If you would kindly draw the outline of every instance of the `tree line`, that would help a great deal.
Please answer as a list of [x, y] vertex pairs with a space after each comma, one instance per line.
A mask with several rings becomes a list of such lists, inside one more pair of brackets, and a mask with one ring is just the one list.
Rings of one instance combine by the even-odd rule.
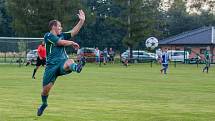
[[102, 49], [106, 47], [111, 47], [118, 50], [122, 50], [128, 47], [133, 48], [144, 48], [144, 42], [148, 37], [153, 36], [157, 37], [159, 40], [168, 37], [190, 30], [205, 26], [215, 26], [215, 5], [213, 0], [194, 0], [188, 5], [189, 0], [186, 1], [182, 0], [142, 0], [0, 0], [0, 36], [34, 37], [42, 37], [48, 30], [48, 22], [53, 19], [57, 19], [61, 21], [63, 26], [64, 31], [70, 30], [78, 21], [77, 13], [79, 9], [83, 9], [86, 13], [86, 23], [78, 36], [73, 39], [82, 45], [80, 46], [87, 47], [98, 47]]

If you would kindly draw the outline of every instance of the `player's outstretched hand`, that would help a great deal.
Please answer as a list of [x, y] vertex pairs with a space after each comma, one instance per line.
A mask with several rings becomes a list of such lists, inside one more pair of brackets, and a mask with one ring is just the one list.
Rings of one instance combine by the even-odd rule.
[[85, 21], [85, 12], [84, 14], [83, 10], [79, 10], [79, 14], [77, 14], [80, 20]]
[[79, 44], [78, 44], [74, 42], [72, 45], [72, 47], [76, 50], [78, 50], [80, 48]]

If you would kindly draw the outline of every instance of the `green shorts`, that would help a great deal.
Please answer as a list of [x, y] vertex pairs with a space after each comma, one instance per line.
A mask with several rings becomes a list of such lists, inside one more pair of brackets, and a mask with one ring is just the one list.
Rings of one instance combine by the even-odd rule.
[[68, 71], [66, 72], [63, 67], [64, 67], [64, 63], [67, 61], [65, 60], [58, 63], [59, 64], [51, 65], [46, 65], [46, 66], [43, 78], [43, 86], [45, 86], [49, 84], [49, 83], [53, 83], [53, 85], [58, 76], [65, 75], [70, 73], [73, 71]]

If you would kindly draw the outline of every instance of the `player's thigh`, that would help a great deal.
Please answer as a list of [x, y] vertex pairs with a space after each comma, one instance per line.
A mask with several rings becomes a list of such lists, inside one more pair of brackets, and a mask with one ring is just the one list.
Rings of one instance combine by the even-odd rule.
[[43, 86], [45, 86], [49, 84], [49, 83], [53, 83], [53, 85], [58, 76], [59, 65], [54, 65], [50, 66], [50, 65], [46, 67], [43, 78]]
[[41, 61], [38, 57], [37, 59], [36, 66], [41, 66], [42, 64], [42, 59]]
[[168, 64], [165, 64], [165, 68], [168, 68]]
[[162, 65], [165, 69], [167, 66], [167, 64], [162, 64]]
[[46, 61], [47, 60], [43, 59], [41, 65], [44, 66], [46, 65]]

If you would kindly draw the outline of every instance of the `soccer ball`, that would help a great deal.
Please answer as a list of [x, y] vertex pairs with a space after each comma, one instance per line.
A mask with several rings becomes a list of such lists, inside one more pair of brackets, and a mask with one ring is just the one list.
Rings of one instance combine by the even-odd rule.
[[151, 37], [147, 39], [145, 43], [146, 47], [150, 49], [155, 49], [158, 45], [158, 39], [154, 37]]

